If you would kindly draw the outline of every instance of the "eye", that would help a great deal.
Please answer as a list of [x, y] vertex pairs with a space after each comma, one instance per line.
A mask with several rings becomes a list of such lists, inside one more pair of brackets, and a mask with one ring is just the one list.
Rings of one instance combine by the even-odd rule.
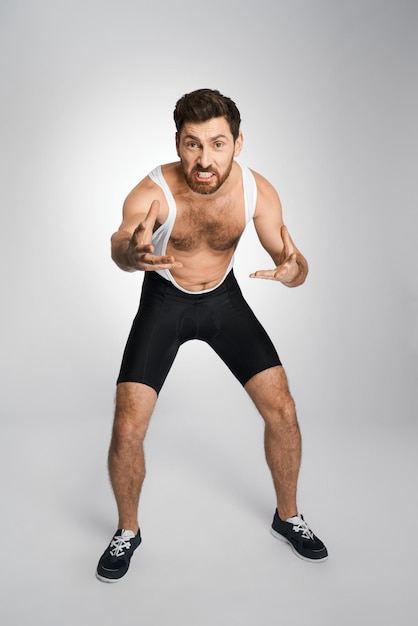
[[217, 149], [221, 149], [224, 145], [225, 144], [221, 141], [217, 141], [216, 143], [215, 141], [215, 146]]

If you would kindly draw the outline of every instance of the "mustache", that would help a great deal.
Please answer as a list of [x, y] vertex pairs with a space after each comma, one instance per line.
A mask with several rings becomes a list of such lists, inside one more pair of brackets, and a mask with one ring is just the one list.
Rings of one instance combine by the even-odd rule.
[[198, 166], [196, 166], [192, 168], [191, 173], [202, 172], [217, 174], [216, 170], [214, 168], [210, 167], [206, 167], [206, 168]]

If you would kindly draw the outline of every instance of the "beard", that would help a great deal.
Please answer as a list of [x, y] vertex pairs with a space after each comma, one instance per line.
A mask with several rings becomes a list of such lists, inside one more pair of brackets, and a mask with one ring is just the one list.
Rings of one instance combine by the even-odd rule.
[[[229, 176], [233, 165], [233, 158], [232, 158], [224, 173], [220, 174], [215, 168], [204, 168], [196, 166], [189, 172], [187, 172], [182, 161], [181, 160], [181, 165], [186, 182], [188, 186], [192, 191], [203, 195], [207, 195], [215, 193], [223, 184]], [[197, 172], [209, 172], [214, 175], [209, 181], [202, 180], [197, 180], [195, 176]]]

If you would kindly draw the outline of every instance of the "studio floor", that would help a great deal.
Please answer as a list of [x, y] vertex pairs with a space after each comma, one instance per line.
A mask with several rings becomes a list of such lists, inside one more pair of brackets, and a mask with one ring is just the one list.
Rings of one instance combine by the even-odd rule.
[[270, 536], [269, 529], [274, 508], [272, 488], [263, 457], [261, 424], [250, 414], [244, 418], [245, 399], [237, 412], [230, 415], [219, 410], [215, 416], [211, 403], [196, 416], [194, 403], [187, 412], [169, 414], [164, 403], [155, 413], [147, 438], [148, 475], [143, 492], [140, 522], [144, 539], [124, 580], [112, 585], [99, 582], [94, 576], [97, 560], [114, 531], [115, 509], [105, 470], [110, 421], [96, 419], [37, 422], [16, 418], [9, 427], [2, 457], [3, 538], [1, 623], [7, 626], [33, 624], [71, 626], [129, 624], [152, 626], [269, 626], [274, 624], [323, 626], [375, 624], [393, 626], [418, 617], [415, 599], [417, 548], [414, 527], [417, 511], [414, 478], [418, 473], [415, 451], [416, 432], [400, 432], [388, 429], [356, 433], [326, 426], [326, 442], [319, 428], [305, 425], [304, 452], [300, 484], [300, 507], [315, 532], [326, 542], [330, 555], [327, 563], [311, 564], [296, 558], [289, 547]]

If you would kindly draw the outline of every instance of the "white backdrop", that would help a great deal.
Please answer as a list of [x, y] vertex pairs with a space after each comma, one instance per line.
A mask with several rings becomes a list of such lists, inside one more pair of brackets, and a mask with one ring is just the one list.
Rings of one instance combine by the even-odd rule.
[[[175, 159], [173, 110], [176, 100], [186, 92], [203, 87], [215, 88], [233, 98], [241, 111], [245, 145], [240, 160], [267, 177], [279, 190], [289, 231], [311, 264], [308, 282], [297, 290], [247, 278], [250, 272], [270, 265], [250, 226], [237, 253], [236, 274], [249, 301], [274, 340], [285, 365], [299, 412], [305, 444], [301, 491], [329, 534], [336, 526], [326, 521], [331, 509], [346, 515], [346, 504], [382, 515], [400, 515], [417, 504], [410, 501], [413, 456], [407, 454], [416, 438], [418, 334], [417, 219], [418, 3], [414, 0], [275, 0], [213, 0], [209, 5], [182, 0], [147, 4], [130, 0], [3, 0], [0, 6], [1, 129], [2, 395], [2, 421], [8, 454], [2, 459], [3, 476], [15, 475], [18, 485], [5, 487], [9, 502], [5, 530], [25, 517], [25, 505], [15, 493], [51, 488], [47, 479], [65, 463], [90, 457], [85, 486], [98, 498], [73, 495], [76, 508], [89, 508], [92, 519], [83, 519], [84, 542], [97, 532], [95, 525], [108, 523], [90, 560], [95, 561], [113, 529], [114, 509], [105, 484], [105, 459], [113, 408], [114, 385], [124, 345], [138, 300], [142, 276], [122, 273], [110, 260], [109, 238], [120, 222], [122, 202], [131, 188], [157, 164]], [[241, 435], [243, 448], [251, 458], [254, 417], [240, 387], [202, 343], [183, 347], [161, 395], [148, 455], [158, 465], [164, 432], [175, 438], [177, 418], [186, 450], [201, 445], [201, 456], [216, 454], [240, 426], [237, 413], [251, 416]], [[378, 472], [358, 500], [353, 495], [370, 467]], [[203, 446], [198, 434], [214, 419], [213, 443]], [[47, 491], [31, 502], [32, 511], [48, 501]], [[358, 455], [363, 455], [362, 471], [352, 472]], [[231, 414], [231, 432], [219, 416]], [[347, 454], [346, 465], [335, 470], [341, 454]], [[8, 626], [14, 610], [7, 605]], [[226, 427], [225, 440], [218, 433]]]

